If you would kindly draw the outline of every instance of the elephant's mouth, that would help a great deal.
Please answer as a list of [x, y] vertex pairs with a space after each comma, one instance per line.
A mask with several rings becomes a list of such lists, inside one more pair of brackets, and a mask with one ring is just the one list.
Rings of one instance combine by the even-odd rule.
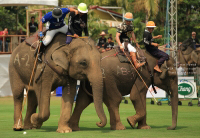
[[76, 74], [76, 77], [75, 75], [74, 79], [79, 80], [83, 80], [87, 79], [87, 75], [85, 74]]

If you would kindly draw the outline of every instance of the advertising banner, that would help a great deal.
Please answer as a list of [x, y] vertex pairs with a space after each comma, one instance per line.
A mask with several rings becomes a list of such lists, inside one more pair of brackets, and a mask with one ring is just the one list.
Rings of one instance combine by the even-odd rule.
[[178, 97], [181, 98], [197, 98], [197, 95], [196, 82], [194, 82], [194, 77], [179, 77], [178, 80], [178, 95], [179, 93]]

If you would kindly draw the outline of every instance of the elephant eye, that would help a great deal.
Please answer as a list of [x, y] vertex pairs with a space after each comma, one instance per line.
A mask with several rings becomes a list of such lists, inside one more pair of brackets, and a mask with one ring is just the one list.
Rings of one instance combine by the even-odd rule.
[[84, 60], [80, 62], [81, 65], [85, 67], [87, 66], [87, 64], [86, 60]]

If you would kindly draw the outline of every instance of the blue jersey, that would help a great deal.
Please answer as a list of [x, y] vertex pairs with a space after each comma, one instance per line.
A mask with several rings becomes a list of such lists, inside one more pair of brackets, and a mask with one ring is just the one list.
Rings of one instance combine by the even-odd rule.
[[52, 15], [52, 11], [47, 13], [47, 15], [46, 13], [42, 19], [42, 23], [44, 23], [49, 22], [50, 24], [49, 29], [57, 29], [63, 27], [65, 25], [64, 20], [65, 16], [71, 11], [67, 8], [61, 8], [62, 12], [62, 15], [59, 19], [58, 21], [58, 19], [53, 17]]

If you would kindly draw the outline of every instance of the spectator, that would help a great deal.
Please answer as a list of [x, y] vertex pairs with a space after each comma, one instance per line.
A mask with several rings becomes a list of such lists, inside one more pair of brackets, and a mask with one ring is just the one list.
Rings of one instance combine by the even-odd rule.
[[[19, 42], [21, 43], [27, 38], [24, 36], [20, 36], [19, 38]], [[19, 35], [26, 35], [26, 32], [22, 31], [22, 28], [20, 28], [18, 34]]]
[[106, 38], [105, 37], [106, 34], [103, 30], [100, 35], [101, 37], [98, 39], [97, 46], [98, 49], [103, 48], [104, 48], [104, 46], [106, 42]]
[[112, 37], [108, 37], [108, 43], [107, 41], [104, 47], [104, 50], [105, 48], [107, 52], [108, 51], [112, 49], [113, 49], [114, 43], [112, 41]]
[[195, 50], [197, 47], [200, 47], [199, 42], [199, 41], [196, 37], [196, 32], [192, 32], [192, 36], [188, 39], [192, 42], [192, 46]]
[[109, 37], [112, 38], [112, 41], [110, 41], [114, 43], [113, 39], [112, 34], [109, 34]]
[[88, 13], [87, 5], [84, 3], [80, 3], [78, 6], [78, 12], [76, 13], [74, 12], [70, 12], [69, 18], [68, 21], [69, 28], [67, 33], [66, 44], [70, 44], [72, 40], [72, 37], [76, 38], [81, 37], [82, 37], [82, 33], [84, 30], [85, 36], [89, 36], [88, 32], [87, 21], [87, 11]]
[[3, 42], [5, 46], [5, 52], [8, 52], [8, 42], [6, 42], [6, 37], [1, 37], [4, 36], [8, 35], [8, 30], [9, 29], [5, 28], [4, 31], [0, 31], [0, 50], [3, 51]]
[[30, 34], [31, 35], [36, 32], [37, 28], [38, 30], [38, 25], [35, 21], [35, 17], [33, 16], [32, 15], [31, 20], [29, 24], [29, 28]]

